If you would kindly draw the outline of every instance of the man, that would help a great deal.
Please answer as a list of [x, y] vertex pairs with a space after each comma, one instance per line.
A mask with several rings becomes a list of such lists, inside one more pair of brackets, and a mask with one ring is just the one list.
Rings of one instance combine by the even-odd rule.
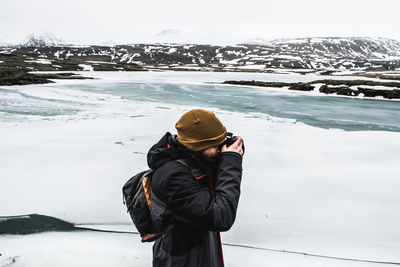
[[207, 267], [224, 266], [220, 235], [219, 231], [228, 231], [234, 223], [240, 192], [240, 185], [242, 173], [242, 138], [238, 137], [235, 143], [228, 147], [224, 145], [220, 149], [219, 145], [225, 141], [227, 130], [213, 112], [200, 109], [194, 109], [184, 114], [176, 124], [177, 136], [168, 133], [156, 144], [151, 148], [148, 154], [148, 164], [150, 168], [157, 169], [153, 175], [151, 200], [152, 206], [151, 214], [156, 229], [164, 234], [155, 243], [153, 247], [153, 266], [172, 267], [202, 266]]

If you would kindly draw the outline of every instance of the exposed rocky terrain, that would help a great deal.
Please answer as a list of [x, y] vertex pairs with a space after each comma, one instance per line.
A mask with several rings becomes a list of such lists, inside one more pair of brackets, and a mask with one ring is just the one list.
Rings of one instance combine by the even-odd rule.
[[303, 72], [323, 72], [328, 73], [345, 70], [358, 71], [391, 71], [400, 70], [400, 41], [388, 39], [356, 38], [307, 38], [284, 40], [276, 40], [262, 44], [242, 44], [234, 46], [221, 46], [186, 44], [141, 44], [106, 46], [84, 46], [62, 45], [52, 40], [41, 40], [33, 35], [25, 44], [17, 46], [0, 48], [0, 66], [20, 61], [13, 67], [29, 70], [105, 70], [126, 71], [156, 69], [181, 70], [270, 72], [278, 70], [288, 70]]
[[[234, 46], [222, 46], [187, 44], [140, 44], [105, 46], [80, 46], [63, 44], [61, 40], [50, 37], [30, 35], [24, 44], [13, 46], [0, 45], [0, 72], [8, 79], [4, 84], [13, 83], [11, 77], [26, 77], [22, 82], [16, 78], [15, 84], [22, 84], [33, 82], [34, 76], [20, 74], [32, 71], [144, 71], [148, 70], [201, 71], [231, 71], [254, 72], [291, 72], [308, 73], [312, 72], [327, 75], [349, 71], [356, 75], [384, 79], [397, 79], [391, 74], [376, 74], [376, 72], [400, 71], [400, 41], [388, 39], [356, 38], [306, 38], [282, 40], [278, 40], [262, 43], [241, 44]], [[41, 84], [43, 76], [35, 81]], [[67, 76], [72, 79], [77, 76]]]
[[387, 82], [364, 80], [317, 80], [304, 83], [300, 82], [296, 83], [274, 82], [253, 81], [225, 81], [223, 84], [254, 86], [277, 88], [286, 88], [290, 90], [305, 91], [318, 91], [325, 94], [333, 94], [342, 96], [377, 97], [381, 97], [387, 99], [400, 99], [400, 82]]

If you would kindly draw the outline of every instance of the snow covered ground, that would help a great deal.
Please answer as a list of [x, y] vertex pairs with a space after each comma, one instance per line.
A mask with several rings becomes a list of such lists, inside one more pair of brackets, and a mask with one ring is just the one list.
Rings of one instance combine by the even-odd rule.
[[[146, 152], [167, 131], [175, 133], [174, 124], [184, 112], [192, 108], [203, 107], [214, 111], [230, 131], [243, 136], [246, 146], [242, 191], [236, 223], [230, 231], [221, 235], [224, 243], [339, 257], [377, 261], [400, 262], [400, 200], [399, 189], [400, 131], [347, 131], [330, 127], [314, 127], [295, 119], [271, 116], [263, 111], [236, 109], [242, 103], [233, 103], [220, 109], [209, 104], [199, 92], [190, 89], [201, 81], [218, 81], [218, 74], [191, 74], [163, 73], [141, 74], [102, 73], [103, 80], [16, 87], [0, 87], [4, 104], [0, 112], [0, 216], [38, 213], [52, 216], [78, 224], [104, 225], [111, 230], [119, 230], [122, 224], [129, 231], [135, 231], [122, 203], [121, 186], [132, 174], [146, 168]], [[0, 266], [151, 266], [151, 244], [141, 244], [137, 235], [82, 231], [84, 232], [54, 232], [30, 235], [0, 235]], [[371, 263], [346, 261], [224, 245], [226, 266], [379, 266]], [[199, 98], [198, 102], [182, 100], [178, 102], [162, 101], [149, 93], [147, 101], [110, 86], [122, 80], [126, 83], [141, 80], [145, 83], [145, 74], [159, 94], [167, 94], [171, 88], [159, 86], [166, 83], [185, 83], [187, 93]], [[299, 100], [296, 94], [281, 93], [295, 102]], [[216, 94], [223, 94], [214, 88], [200, 87]], [[349, 111], [356, 102], [361, 100], [347, 100]], [[370, 108], [371, 114], [380, 107], [373, 102]], [[391, 115], [386, 110], [379, 113], [382, 117]], [[289, 79], [306, 79], [299, 75]], [[23, 114], [21, 108], [30, 111]]]
[[[151, 252], [152, 248], [152, 244], [141, 243], [138, 235], [129, 234], [87, 232], [50, 232], [46, 233], [23, 236], [6, 236], [1, 238], [1, 245], [4, 255], [0, 257], [0, 266], [4, 267], [9, 266], [18, 267], [27, 266], [32, 267], [55, 266], [61, 267], [80, 266], [106, 267], [115, 266], [127, 266], [144, 267], [151, 266], [152, 256]], [[227, 245], [223, 246], [225, 261], [225, 266], [239, 267], [246, 266], [252, 267], [267, 266], [308, 266], [312, 267], [325, 266], [350, 267], [371, 267], [380, 265], [374, 263], [340, 260], [302, 255], [290, 253], [284, 253], [246, 248], [234, 247]]]

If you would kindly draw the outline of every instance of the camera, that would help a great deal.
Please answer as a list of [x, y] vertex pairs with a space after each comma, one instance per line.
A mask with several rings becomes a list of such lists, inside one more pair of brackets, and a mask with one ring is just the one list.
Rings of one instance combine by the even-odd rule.
[[[233, 133], [227, 132], [226, 140], [222, 143], [218, 147], [221, 152], [223, 146], [226, 145], [228, 147], [232, 145], [232, 144], [236, 142], [237, 138], [237, 136], [234, 136]], [[245, 150], [245, 149], [243, 141], [242, 143], [242, 148], [244, 154]]]

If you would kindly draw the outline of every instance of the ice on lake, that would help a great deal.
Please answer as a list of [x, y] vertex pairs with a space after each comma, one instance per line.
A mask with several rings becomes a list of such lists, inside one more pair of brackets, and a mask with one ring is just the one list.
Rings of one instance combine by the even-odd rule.
[[[146, 152], [167, 131], [175, 133], [174, 124], [184, 112], [192, 108], [206, 108], [214, 111], [230, 131], [243, 136], [246, 144], [242, 190], [237, 219], [233, 228], [222, 236], [223, 242], [227, 243], [342, 257], [380, 261], [400, 262], [400, 200], [399, 189], [400, 135], [400, 102], [393, 101], [350, 99], [277, 90], [220, 85], [205, 83], [236, 79], [287, 81], [303, 81], [316, 78], [305, 75], [290, 75], [215, 73], [93, 73], [102, 79], [88, 81], [70, 81], [48, 85], [0, 87], [0, 216], [38, 213], [56, 217], [79, 224], [106, 225], [111, 229], [126, 225], [135, 231], [122, 204], [121, 187], [125, 180], [138, 171], [146, 168]], [[65, 263], [62, 251], [71, 249], [76, 258], [75, 266], [101, 266], [100, 262], [110, 263], [102, 251], [109, 249], [116, 260], [106, 266], [151, 265], [151, 247], [142, 245], [134, 235], [95, 233], [68, 233], [72, 239], [81, 244], [80, 253], [63, 233], [46, 233], [26, 236], [0, 236], [1, 267], [14, 256], [21, 265], [36, 266], [32, 263], [39, 257], [50, 260], [56, 258]], [[253, 266], [275, 265], [280, 266], [331, 266], [368, 265], [368, 263], [345, 262], [271, 252], [225, 246], [226, 262], [231, 266], [243, 266], [243, 257], [257, 258]], [[42, 253], [44, 237], [56, 243], [51, 255]], [[98, 252], [102, 255], [97, 263], [82, 260], [85, 251], [90, 255]], [[104, 244], [97, 246], [86, 245], [102, 239]], [[132, 250], [127, 249], [127, 244], [131, 244]], [[40, 247], [30, 245], [42, 243]]]

